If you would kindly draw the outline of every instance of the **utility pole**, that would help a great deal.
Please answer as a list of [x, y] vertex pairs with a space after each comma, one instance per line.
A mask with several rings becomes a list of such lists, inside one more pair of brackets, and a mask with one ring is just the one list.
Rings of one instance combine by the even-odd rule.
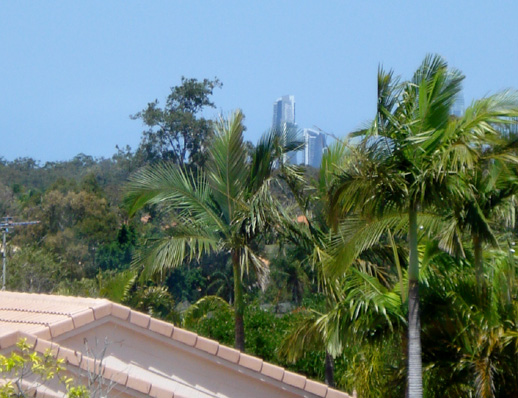
[[40, 221], [35, 221], [13, 222], [11, 217], [4, 217], [2, 222], [0, 222], [0, 228], [2, 231], [2, 236], [3, 234], [2, 240], [3, 244], [2, 249], [2, 265], [3, 263], [2, 270], [2, 291], [6, 290], [5, 289], [6, 281], [6, 235], [9, 231], [9, 228], [13, 228], [16, 226], [20, 226], [38, 224]]

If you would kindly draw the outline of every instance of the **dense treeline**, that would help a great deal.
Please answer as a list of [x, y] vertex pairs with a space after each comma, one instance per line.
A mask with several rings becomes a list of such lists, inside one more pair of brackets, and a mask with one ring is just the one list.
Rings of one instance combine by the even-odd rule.
[[515, 194], [518, 189], [518, 158], [514, 124], [518, 117], [518, 96], [509, 91], [475, 101], [460, 118], [450, 114], [464, 77], [438, 57], [428, 56], [410, 81], [401, 81], [390, 72], [378, 71], [378, 110], [370, 127], [356, 133], [360, 137], [354, 146], [338, 142], [326, 152], [319, 171], [285, 163], [287, 151], [301, 149], [296, 132], [286, 129], [267, 132], [256, 145], [243, 141], [244, 116], [238, 111], [225, 120], [214, 121], [203, 118], [203, 110], [214, 106], [210, 96], [221, 84], [218, 79], [201, 81], [183, 78], [180, 85], [172, 88], [163, 108], [155, 101], [133, 116], [146, 126], [139, 148], [119, 150], [109, 159], [96, 159], [82, 154], [69, 161], [40, 164], [31, 158], [0, 162], [0, 215], [41, 222], [37, 225], [17, 228], [9, 233], [7, 287], [12, 290], [103, 296], [178, 324], [261, 357], [363, 397], [459, 397], [505, 397], [517, 395], [518, 287], [515, 260]]

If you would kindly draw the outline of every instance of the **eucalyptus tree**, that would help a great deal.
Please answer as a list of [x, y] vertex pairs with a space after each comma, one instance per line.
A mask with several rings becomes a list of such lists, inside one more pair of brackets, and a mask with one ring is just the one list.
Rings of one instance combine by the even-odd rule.
[[[343, 169], [331, 193], [333, 210], [330, 220], [338, 220], [338, 213], [346, 213], [353, 210], [365, 215], [379, 217], [395, 214], [407, 219], [408, 227], [407, 233], [409, 250], [408, 279], [408, 392], [409, 398], [422, 397], [422, 365], [420, 331], [419, 293], [418, 226], [417, 220], [418, 212], [433, 206], [445, 206], [451, 196], [463, 189], [462, 182], [457, 176], [472, 164], [469, 140], [470, 132], [453, 128], [450, 115], [451, 108], [460, 90], [463, 77], [459, 71], [448, 68], [447, 63], [438, 56], [427, 56], [410, 81], [400, 82], [391, 72], [387, 73], [380, 68], [378, 75], [378, 99], [376, 116], [370, 128], [362, 132], [364, 138], [358, 148], [359, 160], [351, 163]], [[335, 273], [343, 270], [343, 266], [336, 262], [331, 270]]]
[[146, 108], [131, 117], [133, 119], [141, 119], [148, 130], [143, 132], [143, 136], [137, 154], [144, 157], [144, 161], [153, 162], [163, 160], [172, 161], [180, 165], [201, 166], [205, 160], [206, 143], [213, 134], [213, 121], [202, 117], [202, 112], [208, 108], [216, 108], [211, 99], [215, 88], [222, 88], [222, 84], [217, 78], [200, 80], [182, 77], [180, 85], [171, 88], [171, 92], [167, 99], [164, 107], [160, 108], [157, 100], [148, 104]]
[[269, 188], [276, 174], [282, 167], [283, 154], [298, 147], [299, 143], [295, 141], [295, 133], [291, 131], [272, 131], [264, 135], [250, 155], [246, 144], [243, 139], [243, 114], [238, 110], [227, 120], [220, 120], [215, 127], [215, 135], [208, 147], [208, 158], [204, 168], [195, 172], [179, 165], [163, 163], [143, 168], [131, 177], [128, 187], [127, 198], [130, 215], [148, 204], [157, 204], [161, 212], [166, 212], [171, 221], [166, 231], [167, 237], [154, 239], [137, 255], [135, 262], [143, 264], [148, 275], [181, 266], [184, 261], [198, 258], [205, 253], [216, 252], [228, 253], [231, 259], [234, 285], [235, 347], [241, 350], [245, 349], [243, 320], [244, 304], [242, 279], [244, 272], [253, 269], [261, 286], [266, 283], [268, 272], [267, 262], [255, 251], [254, 242], [259, 235], [272, 227], [272, 217], [278, 213], [278, 205], [270, 193]]

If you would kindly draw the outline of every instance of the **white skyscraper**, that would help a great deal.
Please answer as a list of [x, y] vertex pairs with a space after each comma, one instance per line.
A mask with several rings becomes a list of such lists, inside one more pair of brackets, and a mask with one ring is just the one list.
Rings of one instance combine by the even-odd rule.
[[[273, 109], [273, 114], [272, 129], [276, 129], [280, 130], [285, 129], [298, 129], [295, 120], [295, 97], [292, 95], [286, 95], [279, 98], [274, 102]], [[294, 151], [285, 155], [284, 154], [285, 162], [286, 161], [292, 164], [297, 164], [297, 152]]]
[[311, 166], [315, 168], [319, 168], [320, 166], [323, 154], [326, 147], [326, 136], [322, 133], [316, 130], [305, 128], [303, 132], [305, 142], [304, 157], [304, 164]]
[[295, 125], [295, 99], [293, 95], [286, 95], [279, 98], [274, 102], [273, 111], [273, 117], [272, 128], [277, 128], [281, 127], [284, 123], [291, 124]]
[[457, 117], [461, 117], [464, 113], [465, 109], [464, 100], [465, 99], [461, 91], [457, 96], [455, 101], [451, 109], [451, 114]]

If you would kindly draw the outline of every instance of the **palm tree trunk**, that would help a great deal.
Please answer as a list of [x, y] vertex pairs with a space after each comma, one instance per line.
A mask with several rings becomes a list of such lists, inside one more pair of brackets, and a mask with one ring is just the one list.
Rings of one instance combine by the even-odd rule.
[[408, 235], [409, 243], [409, 269], [408, 273], [409, 283], [408, 304], [409, 308], [408, 323], [408, 398], [422, 398], [423, 394], [422, 381], [422, 368], [421, 345], [420, 332], [421, 332], [419, 308], [419, 269], [417, 237], [417, 205], [411, 205], [409, 211], [409, 231]]
[[325, 366], [325, 383], [329, 386], [331, 387], [335, 387], [334, 378], [334, 360], [327, 350], [326, 349]]
[[235, 250], [232, 253], [233, 274], [234, 280], [234, 301], [235, 323], [235, 348], [241, 351], [245, 351], [244, 321], [243, 318], [244, 311], [244, 307], [243, 290], [241, 278], [241, 272], [239, 259], [239, 255]]

